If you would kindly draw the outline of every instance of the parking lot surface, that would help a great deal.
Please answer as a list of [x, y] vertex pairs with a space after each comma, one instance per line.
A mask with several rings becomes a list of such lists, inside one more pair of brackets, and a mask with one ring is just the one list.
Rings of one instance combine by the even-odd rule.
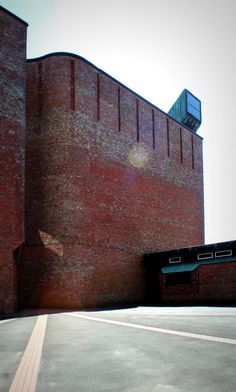
[[55, 391], [60, 392], [70, 391], [89, 392], [115, 391], [140, 392], [212, 392], [236, 392], [236, 308], [232, 307], [133, 307], [122, 309], [102, 309], [94, 311], [80, 311], [66, 312], [30, 311], [17, 315], [12, 318], [0, 320], [0, 392], [36, 391], [41, 392]]

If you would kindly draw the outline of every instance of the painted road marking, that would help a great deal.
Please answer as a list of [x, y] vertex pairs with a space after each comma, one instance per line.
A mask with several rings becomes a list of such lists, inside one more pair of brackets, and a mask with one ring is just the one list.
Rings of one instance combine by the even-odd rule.
[[1, 325], [8, 322], [9, 322], [17, 319], [14, 318], [12, 319], [2, 320], [0, 321], [0, 325]]
[[143, 325], [118, 321], [105, 319], [96, 317], [92, 317], [83, 315], [79, 315], [74, 313], [64, 313], [64, 315], [72, 316], [75, 317], [88, 320], [123, 326], [128, 327], [155, 332], [173, 335], [191, 338], [210, 341], [221, 343], [231, 344], [232, 345], [236, 345], [236, 339], [231, 339], [218, 337], [207, 335], [197, 334], [179, 331], [160, 328], [147, 326]]
[[[124, 316], [131, 315], [156, 316], [160, 317], [164, 316], [171, 317], [196, 317], [201, 316], [212, 317], [210, 316], [217, 317], [228, 317], [226, 316], [232, 317], [236, 317], [236, 313], [208, 313], [210, 314], [204, 313], [164, 313], [144, 312], [127, 312], [125, 311], [121, 313], [122, 312], [116, 311], [110, 311], [111, 313], [109, 314], [114, 315], [120, 315]], [[100, 314], [107, 314], [107, 311], [99, 311]], [[90, 312], [91, 314], [95, 312]]]
[[34, 328], [25, 351], [21, 360], [18, 368], [10, 388], [8, 392], [34, 392], [36, 388], [37, 379], [38, 375], [39, 367], [44, 339], [47, 321], [47, 315], [43, 315], [38, 317]]

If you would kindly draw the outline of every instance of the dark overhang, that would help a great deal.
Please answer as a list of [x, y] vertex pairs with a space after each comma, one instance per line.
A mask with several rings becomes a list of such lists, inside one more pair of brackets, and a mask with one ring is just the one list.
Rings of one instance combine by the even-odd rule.
[[216, 259], [201, 261], [197, 261], [193, 263], [185, 263], [174, 265], [166, 265], [161, 268], [161, 272], [165, 274], [172, 273], [178, 273], [183, 272], [192, 271], [196, 270], [199, 266], [207, 265], [211, 265], [223, 263], [229, 263], [236, 262], [236, 257], [231, 257], [233, 258], [228, 258]]

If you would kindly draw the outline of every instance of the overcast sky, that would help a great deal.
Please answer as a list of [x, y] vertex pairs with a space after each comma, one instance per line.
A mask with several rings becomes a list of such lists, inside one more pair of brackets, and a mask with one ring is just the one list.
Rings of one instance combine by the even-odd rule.
[[53, 51], [67, 51], [75, 53], [85, 58], [126, 85], [161, 109], [167, 112], [185, 87], [202, 101], [202, 112], [203, 122], [198, 132], [204, 139], [204, 177], [205, 199], [205, 233], [206, 243], [224, 241], [236, 239], [236, 190], [235, 179], [236, 157], [236, 125], [235, 121], [236, 105], [236, 0], [0, 0], [0, 4], [29, 23], [27, 47], [28, 58], [37, 57]]

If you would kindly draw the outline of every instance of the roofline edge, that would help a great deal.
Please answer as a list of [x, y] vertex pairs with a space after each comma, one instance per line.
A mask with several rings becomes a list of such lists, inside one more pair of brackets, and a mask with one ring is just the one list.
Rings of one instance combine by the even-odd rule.
[[7, 9], [0, 5], [0, 11], [2, 11], [14, 18], [22, 23], [27, 27], [29, 26], [27, 22], [26, 22], [22, 19]]
[[40, 61], [46, 59], [50, 57], [64, 56], [68, 56], [76, 58], [81, 60], [93, 67], [97, 70], [117, 83], [122, 87], [123, 87], [129, 91], [137, 97], [141, 99], [150, 105], [154, 108], [158, 110], [169, 118], [176, 122], [177, 123], [182, 127], [186, 129], [196, 136], [202, 140], [203, 140], [203, 137], [199, 135], [198, 134], [176, 120], [171, 116], [167, 113], [149, 101], [131, 89], [104, 71], [99, 68], [95, 65], [86, 59], [81, 56], [74, 53], [68, 52], [58, 51], [60, 52], [54, 52], [50, 53], [37, 57], [29, 59], [27, 59], [27, 63], [35, 62]]

